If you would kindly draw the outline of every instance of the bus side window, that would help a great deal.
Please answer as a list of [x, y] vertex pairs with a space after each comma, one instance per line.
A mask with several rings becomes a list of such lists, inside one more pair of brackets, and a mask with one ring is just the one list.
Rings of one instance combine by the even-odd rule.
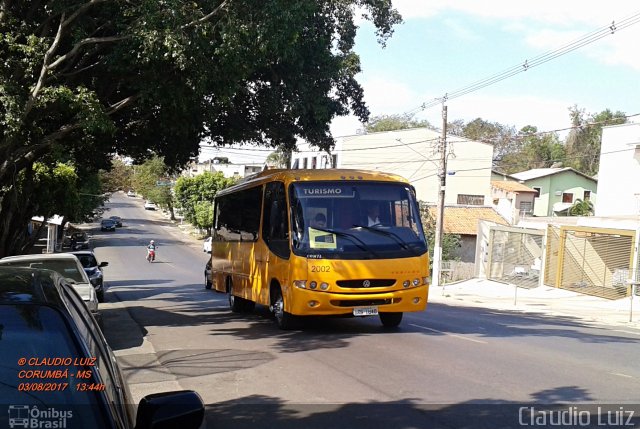
[[263, 226], [262, 233], [265, 241], [272, 252], [277, 255], [283, 258], [288, 258], [290, 253], [285, 192], [284, 184], [280, 182], [273, 182], [267, 184], [265, 192], [263, 211]]

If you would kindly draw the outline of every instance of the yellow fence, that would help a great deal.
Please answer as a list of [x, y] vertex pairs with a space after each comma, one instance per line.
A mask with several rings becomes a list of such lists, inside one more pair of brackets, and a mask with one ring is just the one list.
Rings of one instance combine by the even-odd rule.
[[547, 232], [547, 241], [544, 280], [544, 284], [611, 299], [617, 299], [628, 295], [629, 291], [628, 282], [631, 278], [635, 241], [635, 231], [585, 227], [566, 226], [558, 227], [549, 226]]

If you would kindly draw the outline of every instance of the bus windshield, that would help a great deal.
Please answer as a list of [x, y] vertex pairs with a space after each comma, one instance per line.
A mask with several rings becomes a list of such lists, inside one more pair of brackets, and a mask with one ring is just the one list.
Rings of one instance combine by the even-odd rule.
[[319, 258], [344, 259], [371, 259], [413, 257], [424, 254], [427, 250], [426, 242], [415, 197], [410, 186], [403, 183], [348, 181], [319, 181], [293, 183], [289, 189], [291, 206], [291, 221], [293, 241], [293, 252], [298, 255]]

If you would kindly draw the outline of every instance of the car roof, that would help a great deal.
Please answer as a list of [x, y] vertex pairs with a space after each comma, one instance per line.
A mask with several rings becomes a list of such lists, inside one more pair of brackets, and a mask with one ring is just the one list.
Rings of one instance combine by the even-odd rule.
[[91, 250], [79, 250], [77, 251], [64, 252], [74, 255], [90, 255], [95, 256], [95, 253]]
[[12, 304], [21, 303], [48, 305], [52, 306], [63, 307], [64, 305], [60, 295], [59, 288], [63, 279], [57, 272], [49, 270], [8, 266], [0, 266], [0, 304]]
[[3, 257], [0, 261], [1, 264], [3, 260], [4, 261], [33, 260], [33, 261], [44, 260], [77, 260], [76, 256], [70, 253], [52, 253], [50, 254], [31, 254]]

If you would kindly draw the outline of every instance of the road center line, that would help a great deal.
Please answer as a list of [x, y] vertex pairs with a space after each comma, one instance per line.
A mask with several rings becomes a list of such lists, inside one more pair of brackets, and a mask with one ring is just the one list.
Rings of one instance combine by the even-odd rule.
[[612, 372], [610, 374], [626, 378], [634, 378], [633, 376], [625, 374]]
[[459, 335], [453, 334], [448, 333], [431, 328], [422, 326], [420, 325], [412, 324], [408, 324], [411, 326], [430, 331], [458, 338], [460, 339], [469, 341], [477, 343], [485, 344], [489, 343], [487, 341], [474, 339]]

